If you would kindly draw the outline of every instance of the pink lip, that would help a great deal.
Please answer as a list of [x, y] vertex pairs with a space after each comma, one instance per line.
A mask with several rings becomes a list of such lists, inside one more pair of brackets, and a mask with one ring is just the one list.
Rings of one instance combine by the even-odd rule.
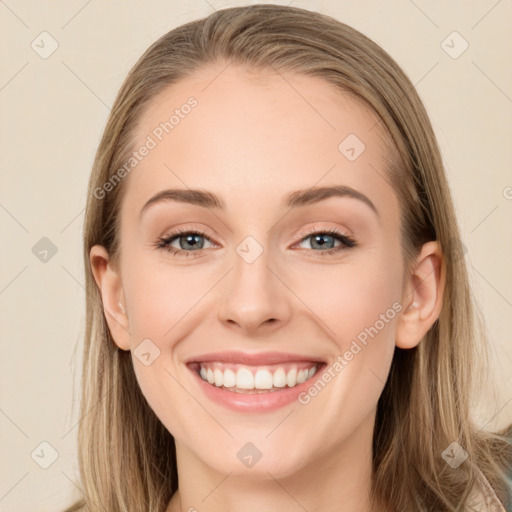
[[[254, 413], [271, 412], [297, 401], [299, 394], [309, 388], [326, 365], [323, 361], [315, 358], [286, 353], [269, 352], [256, 354], [251, 354], [239, 352], [218, 352], [203, 355], [189, 359], [186, 363], [193, 376], [200, 390], [211, 400], [226, 408], [237, 412]], [[217, 361], [258, 366], [292, 362], [318, 362], [318, 369], [314, 377], [292, 388], [285, 387], [278, 391], [264, 393], [244, 394], [223, 389], [210, 384], [202, 379], [197, 372], [197, 362]]]
[[215, 361], [256, 366], [260, 366], [284, 363], [297, 362], [306, 362], [325, 363], [322, 359], [310, 356], [306, 356], [290, 353], [275, 352], [249, 353], [237, 351], [230, 351], [228, 352], [217, 352], [200, 355], [186, 360], [185, 364]]

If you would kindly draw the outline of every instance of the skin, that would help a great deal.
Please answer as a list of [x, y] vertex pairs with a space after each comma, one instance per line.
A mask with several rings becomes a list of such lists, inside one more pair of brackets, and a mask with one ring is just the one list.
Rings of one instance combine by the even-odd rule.
[[[339, 511], [342, 503], [344, 512], [380, 511], [385, 507], [370, 508], [371, 446], [377, 402], [387, 378], [395, 346], [406, 349], [416, 346], [440, 314], [444, 280], [441, 251], [436, 241], [424, 245], [410, 274], [404, 274], [400, 241], [400, 206], [395, 192], [384, 179], [383, 147], [374, 114], [359, 102], [320, 79], [286, 72], [279, 74], [217, 64], [204, 68], [155, 96], [141, 119], [136, 134], [137, 145], [190, 96], [197, 98], [198, 106], [138, 164], [128, 177], [121, 209], [121, 259], [119, 267], [112, 265], [104, 248], [96, 245], [90, 252], [91, 267], [102, 296], [107, 321], [116, 345], [132, 352], [147, 337], [160, 349], [160, 356], [147, 366], [133, 356], [134, 369], [144, 396], [176, 441], [180, 488], [169, 504], [168, 511], [222, 512], [273, 510]], [[271, 350], [311, 355], [331, 363], [348, 350], [359, 333], [373, 324], [397, 301], [402, 309], [307, 406], [296, 402], [272, 412], [254, 414], [231, 411], [209, 400], [201, 391], [183, 360], [203, 353], [233, 349], [253, 353]], [[362, 201], [348, 197], [334, 197], [290, 210], [281, 206], [282, 199], [293, 190], [339, 184], [350, 186], [367, 196], [378, 210], [378, 215]], [[226, 211], [169, 201], [155, 204], [139, 219], [141, 208], [150, 197], [166, 188], [198, 188], [218, 194], [226, 204]], [[175, 229], [203, 229], [207, 234], [199, 257], [173, 255], [154, 244]], [[334, 227], [356, 239], [358, 245], [326, 256], [305, 230], [312, 228], [317, 232]], [[349, 161], [337, 147], [352, 132], [367, 146], [355, 161]], [[263, 253], [250, 265], [235, 250], [248, 235], [261, 245]], [[235, 454], [249, 441], [263, 454], [252, 468], [245, 467]], [[326, 249], [342, 244], [338, 240], [326, 238]], [[174, 238], [173, 247], [180, 248], [180, 238]]]

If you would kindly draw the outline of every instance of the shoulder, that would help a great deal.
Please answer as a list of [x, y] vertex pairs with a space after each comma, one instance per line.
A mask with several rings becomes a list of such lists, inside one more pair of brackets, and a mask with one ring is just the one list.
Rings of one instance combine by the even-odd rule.
[[508, 508], [506, 510], [505, 506], [509, 507], [511, 496], [508, 497], [508, 503], [502, 503], [497, 496], [494, 490], [487, 479], [480, 470], [477, 469], [478, 477], [468, 498], [467, 505], [472, 508], [469, 510], [478, 510], [482, 512], [507, 512]]

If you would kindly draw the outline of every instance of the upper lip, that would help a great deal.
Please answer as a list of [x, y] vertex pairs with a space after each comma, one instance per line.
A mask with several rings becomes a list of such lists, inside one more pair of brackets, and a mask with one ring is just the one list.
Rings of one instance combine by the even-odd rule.
[[204, 354], [190, 358], [185, 361], [186, 364], [217, 361], [218, 362], [227, 362], [237, 364], [254, 365], [254, 366], [296, 362], [312, 362], [323, 363], [324, 361], [316, 357], [282, 352], [272, 352], [250, 353], [238, 351], [226, 351], [224, 352], [217, 352]]

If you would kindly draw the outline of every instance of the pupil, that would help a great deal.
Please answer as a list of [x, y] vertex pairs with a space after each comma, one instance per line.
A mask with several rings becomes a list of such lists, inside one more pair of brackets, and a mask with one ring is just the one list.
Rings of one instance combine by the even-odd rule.
[[[201, 236], [199, 235], [195, 235], [191, 234], [193, 235], [189, 235], [182, 237], [186, 239], [186, 243], [185, 245], [187, 245], [191, 247], [196, 247], [194, 246], [198, 244], [201, 245], [196, 239]], [[180, 243], [182, 249], [184, 248], [183, 245], [183, 244]]]
[[328, 239], [326, 242], [326, 239], [333, 238], [329, 235], [314, 235], [314, 241], [315, 241], [313, 245], [317, 244], [315, 245], [321, 247], [322, 247], [327, 244], [329, 244], [329, 243]]

